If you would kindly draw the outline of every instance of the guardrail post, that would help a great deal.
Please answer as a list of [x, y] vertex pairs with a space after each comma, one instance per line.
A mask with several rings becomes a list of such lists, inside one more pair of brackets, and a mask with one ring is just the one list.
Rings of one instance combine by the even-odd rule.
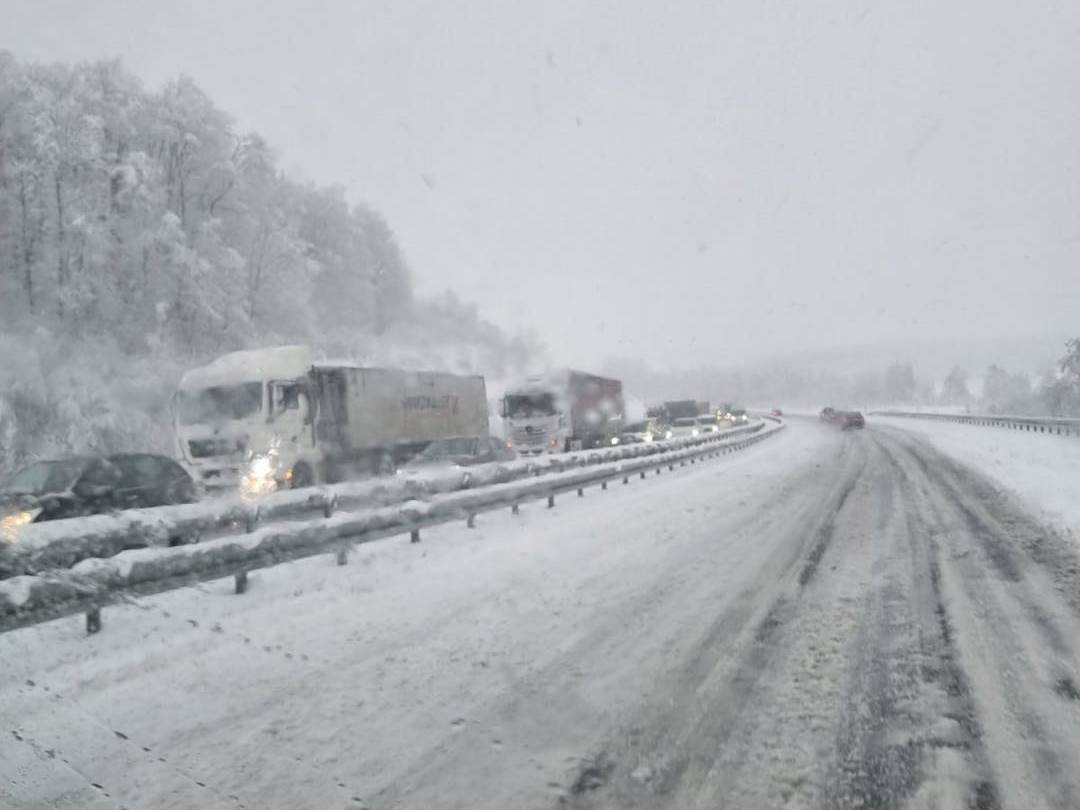
[[343, 546], [336, 551], [336, 564], [339, 566], [343, 566], [347, 564], [348, 558], [348, 548]]
[[86, 611], [85, 615], [86, 619], [86, 631], [88, 635], [99, 633], [102, 626], [101, 611], [100, 607], [96, 606]]
[[467, 520], [467, 528], [475, 528], [475, 524], [476, 514], [474, 513], [469, 513]]
[[578, 497], [584, 497], [584, 490], [583, 488], [579, 488], [578, 487], [577, 492]]
[[668, 465], [668, 469], [669, 471], [673, 471], [674, 469], [674, 465], [675, 464], [671, 463]]
[[330, 518], [336, 510], [338, 503], [337, 495], [334, 495], [324, 501], [323, 510], [324, 518]]
[[518, 515], [519, 513], [519, 504], [515, 502], [515, 503], [512, 504], [511, 511], [513, 515]]
[[243, 594], [246, 592], [248, 583], [248, 573], [246, 570], [238, 572], [234, 576], [234, 590], [235, 594]]
[[256, 506], [255, 509], [249, 512], [245, 516], [245, 531], [249, 533], [253, 532], [260, 518], [261, 507]]
[[554, 494], [549, 494], [547, 501], [548, 508], [553, 508], [555, 504], [555, 499]]
[[661, 473], [661, 467], [657, 467], [655, 473], [656, 475], [660, 475]]
[[601, 482], [601, 489], [605, 491], [607, 490], [607, 486], [608, 482], [605, 480]]
[[627, 485], [629, 482], [629, 477], [628, 475], [624, 475], [623, 482], [624, 485]]
[[640, 477], [643, 481], [646, 477], [646, 474], [644, 470], [643, 469], [640, 473]]
[[420, 532], [419, 528], [413, 528], [410, 533], [410, 543], [420, 543]]

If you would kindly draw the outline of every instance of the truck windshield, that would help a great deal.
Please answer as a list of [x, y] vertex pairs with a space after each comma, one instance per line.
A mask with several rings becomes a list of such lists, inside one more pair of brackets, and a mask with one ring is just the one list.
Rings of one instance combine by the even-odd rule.
[[541, 416], [553, 416], [556, 412], [554, 395], [550, 393], [538, 393], [536, 394], [514, 394], [506, 396], [506, 415], [510, 418], [525, 418]]
[[210, 423], [228, 420], [239, 420], [259, 412], [262, 407], [262, 382], [252, 382], [228, 386], [218, 386], [192, 391], [179, 391], [177, 398], [177, 415], [180, 423], [186, 425]]

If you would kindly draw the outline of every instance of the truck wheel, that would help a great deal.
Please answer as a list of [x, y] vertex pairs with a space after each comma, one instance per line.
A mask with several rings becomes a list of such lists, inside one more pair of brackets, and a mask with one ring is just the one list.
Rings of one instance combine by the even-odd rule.
[[306, 464], [301, 462], [295, 465], [292, 470], [292, 474], [290, 483], [292, 489], [296, 489], [308, 487], [314, 485], [314, 476], [310, 467]]

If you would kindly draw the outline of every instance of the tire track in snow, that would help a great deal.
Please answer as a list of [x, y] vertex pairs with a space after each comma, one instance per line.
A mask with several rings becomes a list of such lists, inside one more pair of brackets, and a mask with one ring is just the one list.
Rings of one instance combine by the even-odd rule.
[[1069, 764], [1080, 760], [1080, 715], [1068, 693], [1079, 665], [1070, 640], [1080, 637], [1075, 605], [1061, 583], [1072, 579], [1077, 557], [1059, 544], [1060, 538], [1026, 514], [1013, 498], [992, 485], [980, 473], [960, 465], [904, 431], [890, 429], [882, 433], [907, 468], [924, 476], [912, 505], [912, 513], [921, 516], [934, 556], [933, 572], [942, 621], [964, 681], [971, 693], [972, 712], [982, 730], [982, 743], [1000, 806], [1024, 808], [1074, 808], [1080, 806], [1080, 783]]

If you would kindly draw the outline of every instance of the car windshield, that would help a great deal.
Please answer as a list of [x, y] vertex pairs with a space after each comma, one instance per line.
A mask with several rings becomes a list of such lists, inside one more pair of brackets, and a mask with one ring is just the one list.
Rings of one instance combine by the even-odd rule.
[[[1080, 0], [780, 0], [735, 2], [420, 0], [6, 0], [0, 6], [0, 474], [11, 496], [0, 497], [0, 810], [245, 810], [1080, 810]], [[80, 473], [38, 461], [91, 459]]]
[[9, 477], [2, 485], [2, 493], [12, 495], [38, 495], [69, 490], [87, 463], [85, 459], [71, 459], [59, 461], [42, 461], [28, 466]]
[[478, 439], [474, 437], [457, 437], [433, 442], [423, 451], [415, 457], [414, 461], [421, 464], [470, 457], [477, 454]]
[[253, 382], [227, 386], [217, 386], [196, 390], [180, 390], [176, 398], [176, 411], [181, 425], [210, 424], [217, 422], [243, 419], [261, 412], [263, 384], [258, 382]]
[[515, 419], [522, 418], [545, 417], [554, 415], [556, 412], [554, 395], [550, 393], [537, 393], [535, 394], [516, 394], [508, 395], [505, 399], [506, 413], [509, 418]]

